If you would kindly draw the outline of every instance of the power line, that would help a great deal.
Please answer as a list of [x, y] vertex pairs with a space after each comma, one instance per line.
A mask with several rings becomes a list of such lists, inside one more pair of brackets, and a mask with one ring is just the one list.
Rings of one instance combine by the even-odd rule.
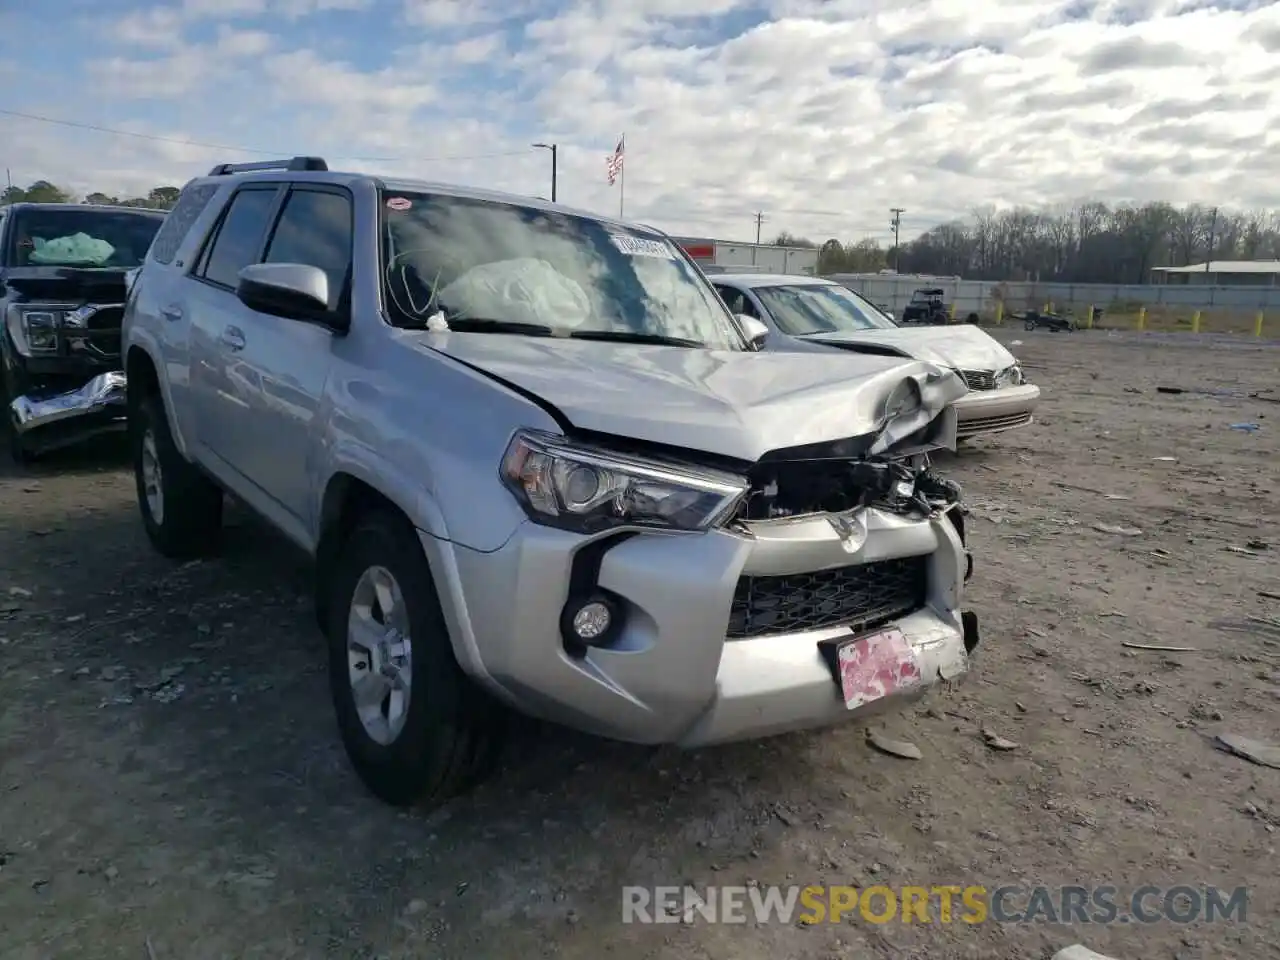
[[[142, 140], [272, 157], [292, 156], [295, 151], [273, 151], [256, 148], [147, 134], [81, 122], [32, 114], [0, 108], [0, 115], [61, 126]], [[527, 155], [533, 151], [525, 150], [450, 156], [424, 157], [367, 157], [339, 155], [337, 159], [365, 162], [439, 162], [471, 160]]]

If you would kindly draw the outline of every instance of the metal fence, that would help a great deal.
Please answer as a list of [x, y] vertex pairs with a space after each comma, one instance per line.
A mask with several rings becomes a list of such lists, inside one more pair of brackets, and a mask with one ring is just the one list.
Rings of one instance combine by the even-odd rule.
[[978, 281], [878, 274], [836, 274], [828, 277], [861, 293], [870, 300], [887, 307], [899, 315], [917, 288], [940, 288], [949, 303], [954, 303], [957, 317], [963, 318], [972, 312], [987, 318], [995, 313], [997, 303], [1002, 301], [1006, 312], [1041, 308], [1050, 303], [1056, 309], [1070, 309], [1084, 314], [1091, 305], [1113, 311], [1136, 310], [1140, 307], [1197, 310], [1280, 312], [1280, 287], [1187, 285], [1124, 285]]

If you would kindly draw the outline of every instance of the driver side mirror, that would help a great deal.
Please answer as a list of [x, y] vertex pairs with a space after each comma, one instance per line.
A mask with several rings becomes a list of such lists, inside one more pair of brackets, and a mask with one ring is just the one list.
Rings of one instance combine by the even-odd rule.
[[737, 314], [737, 318], [748, 340], [756, 350], [762, 349], [769, 333], [768, 327], [758, 319], [742, 314]]
[[329, 281], [326, 272], [312, 265], [293, 263], [261, 263], [247, 266], [240, 271], [236, 293], [241, 302], [256, 311], [284, 318], [314, 323], [333, 328], [338, 326], [329, 307]]

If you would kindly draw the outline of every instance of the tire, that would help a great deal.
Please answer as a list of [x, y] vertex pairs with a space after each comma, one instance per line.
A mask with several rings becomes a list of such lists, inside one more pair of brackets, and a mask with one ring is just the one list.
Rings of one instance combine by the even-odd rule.
[[22, 466], [30, 465], [38, 459], [35, 453], [28, 448], [16, 430], [10, 425], [8, 429], [8, 448], [10, 457], [15, 464]]
[[219, 542], [222, 522], [223, 496], [221, 489], [182, 456], [174, 443], [161, 398], [157, 394], [145, 398], [129, 416], [129, 432], [138, 501], [146, 533], [154, 547], [163, 555], [172, 559], [191, 559], [215, 552]]
[[1037, 325], [1034, 321], [1026, 321], [1024, 324], [1024, 329], [1028, 331], [1033, 331], [1036, 329]]
[[19, 392], [7, 373], [0, 369], [0, 427], [6, 435], [6, 443], [9, 455], [15, 464], [22, 466], [31, 464], [38, 458], [36, 453], [26, 445], [13, 420], [10, 410], [10, 404]]
[[[506, 732], [506, 710], [473, 684], [454, 659], [448, 629], [425, 555], [409, 523], [392, 511], [377, 509], [360, 518], [340, 548], [331, 579], [325, 621], [329, 650], [330, 685], [340, 734], [349, 759], [366, 788], [383, 801], [397, 807], [436, 805], [456, 796], [486, 776], [497, 761]], [[377, 648], [352, 643], [352, 622], [363, 622]], [[355, 687], [362, 682], [374, 691], [363, 707], [357, 705]], [[379, 592], [394, 601], [383, 610]]]

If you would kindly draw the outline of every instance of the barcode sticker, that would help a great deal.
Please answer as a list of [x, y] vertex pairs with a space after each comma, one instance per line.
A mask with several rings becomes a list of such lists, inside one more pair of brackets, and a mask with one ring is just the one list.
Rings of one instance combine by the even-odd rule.
[[670, 260], [676, 260], [676, 254], [669, 244], [664, 241], [627, 235], [611, 235], [610, 239], [614, 246], [621, 252], [630, 256], [653, 257]]

